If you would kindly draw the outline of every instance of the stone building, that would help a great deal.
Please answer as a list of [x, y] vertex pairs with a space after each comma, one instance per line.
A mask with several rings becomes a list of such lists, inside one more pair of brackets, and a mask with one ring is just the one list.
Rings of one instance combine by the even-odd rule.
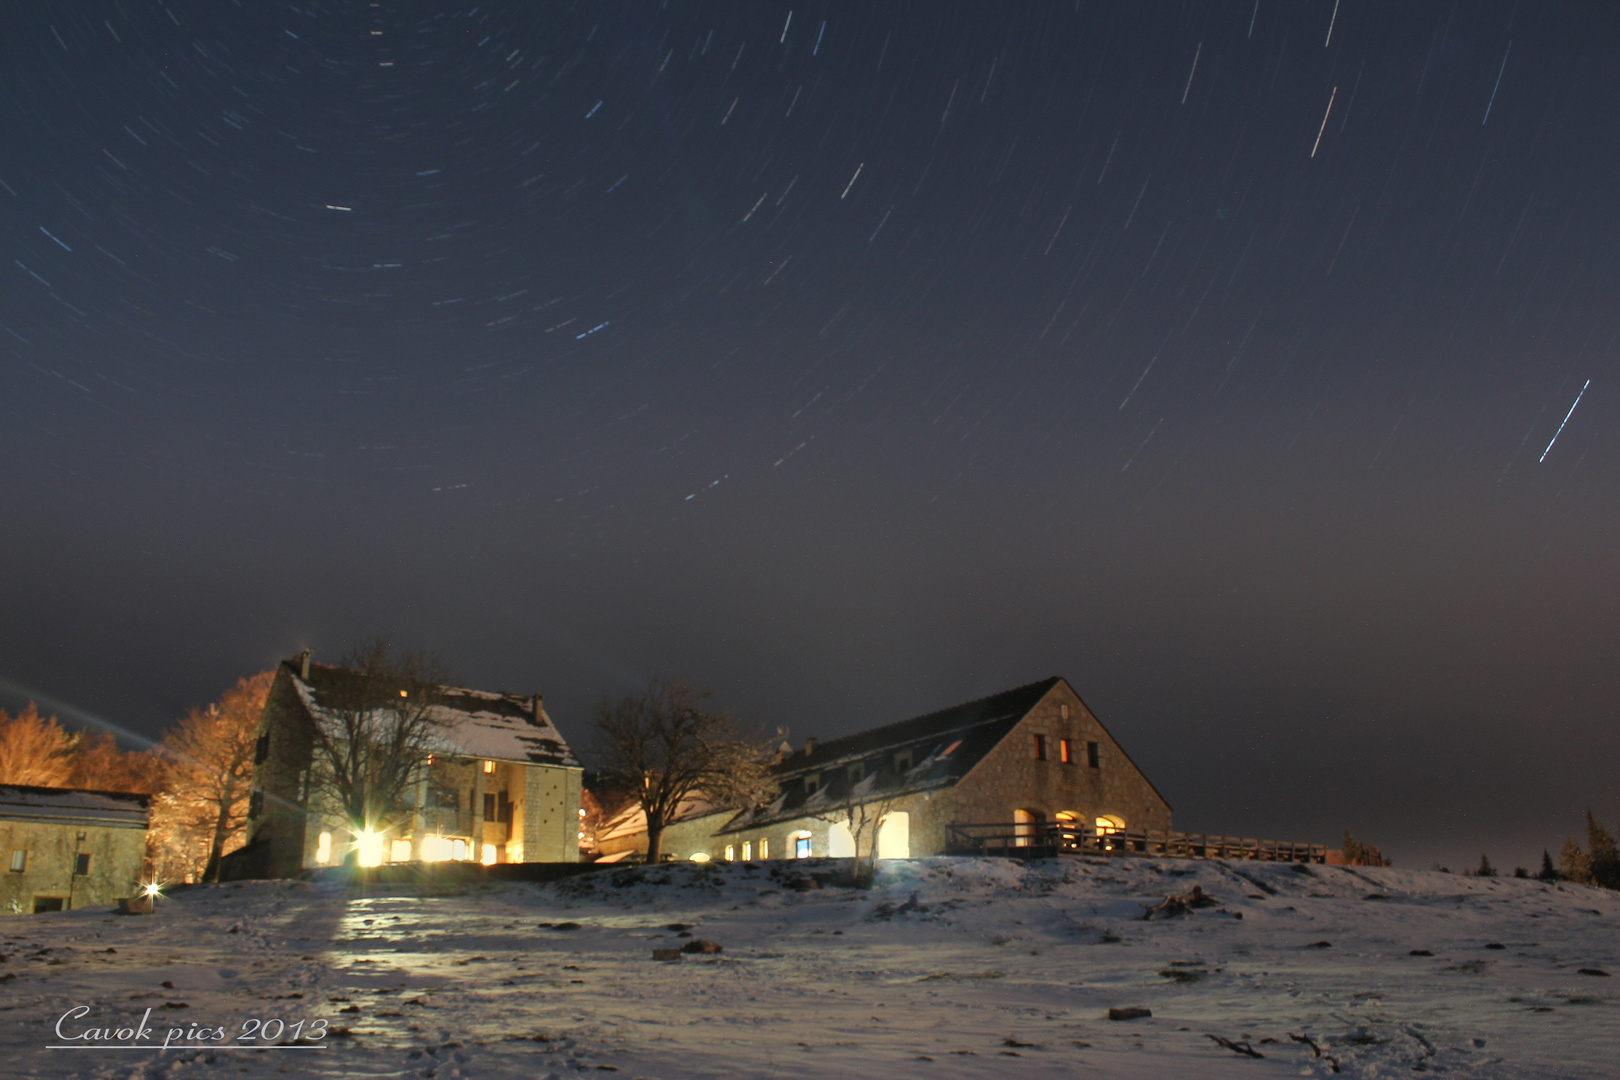
[[105, 905], [138, 893], [149, 824], [150, 796], [128, 793], [25, 786], [0, 786], [0, 849], [10, 868], [0, 880], [0, 913], [36, 913]]
[[1064, 678], [1054, 677], [979, 700], [827, 742], [807, 741], [803, 750], [786, 754], [775, 769], [781, 792], [772, 805], [753, 811], [696, 817], [663, 834], [664, 854], [677, 858], [742, 860], [850, 855], [875, 851], [878, 858], [943, 854], [958, 847], [965, 826], [1007, 835], [1009, 845], [1035, 843], [1057, 824], [1094, 837], [1125, 829], [1169, 832], [1172, 809]]
[[386, 829], [356, 833], [322, 790], [323, 763], [316, 752], [315, 725], [335, 723], [327, 707], [341, 681], [358, 677], [345, 669], [313, 663], [307, 653], [280, 664], [259, 725], [246, 847], [226, 858], [221, 877], [286, 877], [326, 865], [464, 861], [485, 863], [578, 862], [581, 766], [544, 709], [543, 698], [438, 686], [426, 715], [433, 721], [431, 748]]

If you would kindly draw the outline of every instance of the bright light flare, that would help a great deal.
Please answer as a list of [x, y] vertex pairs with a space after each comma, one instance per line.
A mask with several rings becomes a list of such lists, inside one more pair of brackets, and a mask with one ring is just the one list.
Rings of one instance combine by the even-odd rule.
[[362, 867], [375, 867], [382, 864], [384, 852], [384, 842], [382, 834], [373, 830], [367, 829], [362, 831], [356, 836], [357, 864]]
[[152, 882], [143, 886], [143, 894], [148, 897], [155, 899], [161, 895], [162, 884], [158, 882]]

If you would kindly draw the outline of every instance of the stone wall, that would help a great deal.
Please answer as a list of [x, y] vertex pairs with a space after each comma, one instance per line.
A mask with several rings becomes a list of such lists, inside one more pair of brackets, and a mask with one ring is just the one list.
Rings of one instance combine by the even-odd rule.
[[[118, 898], [134, 896], [139, 889], [147, 836], [146, 829], [75, 823], [0, 820], [0, 914], [32, 913], [38, 898], [60, 899], [64, 910], [113, 904]], [[18, 873], [10, 870], [15, 851], [25, 851], [25, 869]], [[78, 855], [89, 854], [88, 874], [74, 874]]]
[[290, 672], [285, 665], [278, 669], [256, 732], [256, 740], [265, 740], [266, 758], [255, 763], [247, 845], [233, 857], [229, 877], [271, 878], [296, 876], [307, 863], [313, 862], [314, 836], [308, 836], [304, 805], [307, 774], [312, 764], [313, 741], [307, 712], [303, 708]]
[[[1112, 815], [1130, 829], [1170, 830], [1172, 810], [1069, 686], [1061, 683], [1042, 699], [1018, 725], [955, 786], [955, 820], [964, 823], [1012, 823], [1015, 810], [1033, 811], [1050, 823], [1059, 812], [1072, 813], [1082, 823], [1093, 824], [1099, 816]], [[1038, 760], [1035, 754], [1035, 735], [1045, 736], [1046, 760]], [[1089, 765], [1087, 743], [1097, 742], [1098, 766]], [[1071, 762], [1061, 762], [1061, 742], [1069, 739]]]
[[579, 858], [579, 817], [582, 770], [576, 767], [529, 765], [517, 766], [525, 771], [520, 807], [514, 807], [514, 818], [522, 823], [521, 836], [514, 830], [514, 844], [521, 847], [510, 861], [539, 862], [577, 862]]

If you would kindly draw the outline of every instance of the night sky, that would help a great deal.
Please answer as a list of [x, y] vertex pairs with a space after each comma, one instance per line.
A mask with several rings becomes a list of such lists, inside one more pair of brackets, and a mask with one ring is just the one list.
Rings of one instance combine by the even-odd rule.
[[1065, 675], [1171, 801], [1179, 828], [1335, 843], [1347, 826], [1409, 867], [1528, 864], [1581, 829], [1584, 806], [1620, 825], [1617, 572], [1620, 13], [1609, 3], [820, 3], [290, 4], [125, 1], [16, 5], [1, 40], [0, 484], [5, 510], [0, 706], [36, 699], [74, 725], [96, 720], [145, 736], [307, 644], [325, 661], [370, 634], [437, 651], [469, 686], [544, 695], [564, 734], [582, 742], [592, 704], [662, 671], [707, 683], [745, 722], [828, 738], [1056, 674]]

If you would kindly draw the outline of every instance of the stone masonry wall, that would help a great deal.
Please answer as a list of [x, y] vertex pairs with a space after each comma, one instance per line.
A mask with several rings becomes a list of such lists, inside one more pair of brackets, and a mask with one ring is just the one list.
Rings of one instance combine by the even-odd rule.
[[[119, 828], [86, 824], [0, 820], [0, 875], [0, 914], [32, 913], [35, 898], [61, 898], [64, 910], [112, 904], [117, 898], [133, 896], [138, 891], [148, 832], [143, 828]], [[8, 871], [14, 851], [26, 851], [24, 871]], [[87, 875], [74, 875], [76, 859], [81, 853], [91, 856]]]
[[[965, 823], [1012, 823], [1015, 809], [1035, 811], [1050, 823], [1058, 812], [1074, 813], [1082, 823], [1091, 824], [1101, 815], [1118, 816], [1131, 829], [1169, 830], [1172, 810], [1065, 682], [1053, 688], [1007, 736], [956, 786], [955, 820]], [[1046, 735], [1046, 760], [1037, 760], [1034, 753], [1034, 735]], [[1087, 742], [1099, 743], [1099, 766], [1092, 769], [1087, 759]], [[1073, 757], [1068, 764], [1060, 760], [1060, 739], [1069, 738]]]

